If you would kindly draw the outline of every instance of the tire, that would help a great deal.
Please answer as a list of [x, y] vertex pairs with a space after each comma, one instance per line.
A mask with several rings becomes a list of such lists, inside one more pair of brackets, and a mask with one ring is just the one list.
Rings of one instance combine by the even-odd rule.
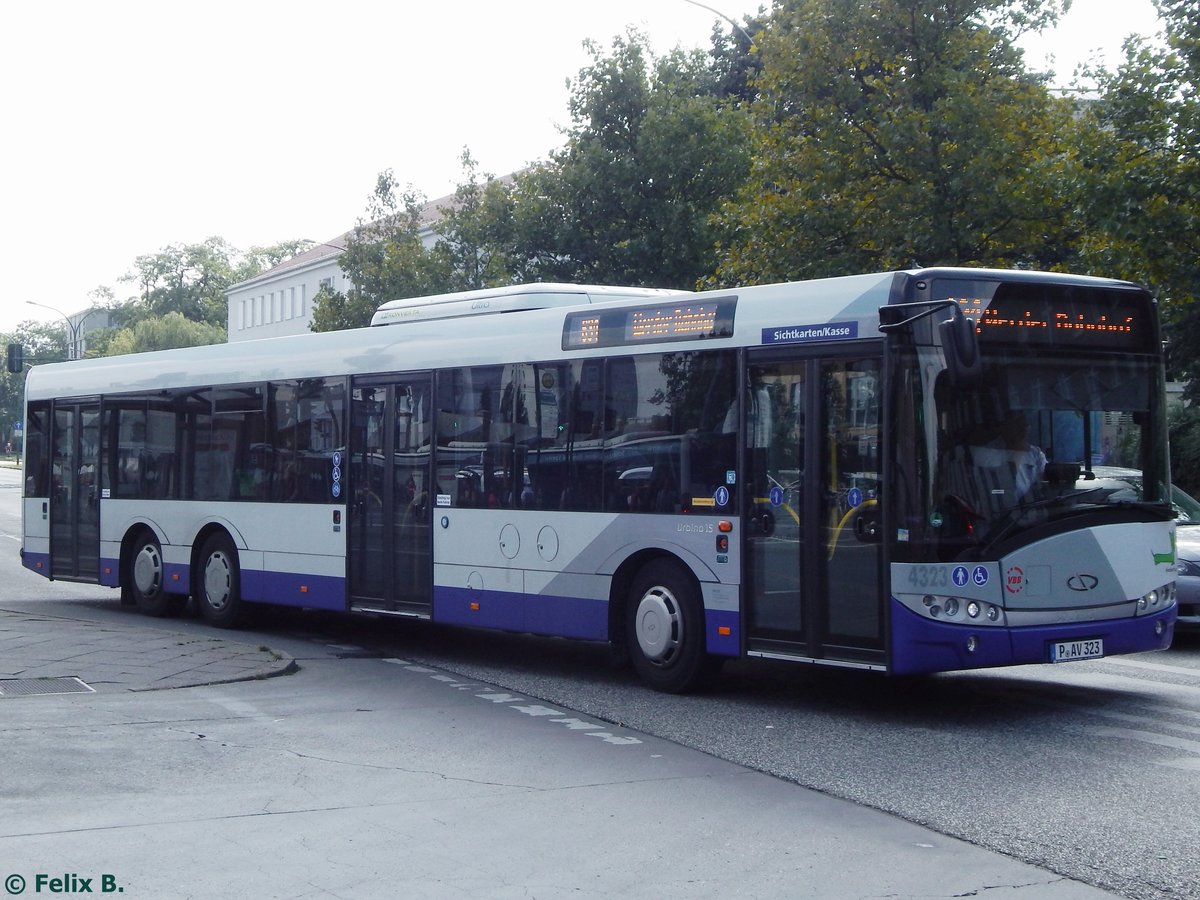
[[635, 670], [644, 683], [656, 690], [669, 693], [682, 693], [706, 686], [719, 668], [720, 660], [707, 654], [705, 648], [704, 617], [697, 584], [691, 574], [677, 564], [667, 560], [657, 560], [646, 565], [633, 581], [626, 606], [626, 645]]
[[143, 530], [133, 543], [127, 570], [127, 582], [130, 596], [141, 613], [153, 617], [163, 617], [178, 614], [180, 605], [176, 599], [165, 591], [164, 563], [160, 544], [152, 532]]
[[198, 582], [195, 587], [194, 595], [201, 614], [208, 623], [216, 627], [225, 628], [235, 627], [241, 619], [243, 606], [240, 596], [240, 569], [236, 548], [226, 534], [219, 533], [211, 536], [205, 543], [199, 558]]

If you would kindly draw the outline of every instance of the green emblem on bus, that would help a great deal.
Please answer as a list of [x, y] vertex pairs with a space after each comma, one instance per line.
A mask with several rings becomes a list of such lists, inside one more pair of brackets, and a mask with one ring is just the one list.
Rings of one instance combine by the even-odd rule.
[[1152, 551], [1153, 560], [1155, 565], [1164, 564], [1174, 564], [1176, 557], [1176, 535], [1172, 531], [1171, 538], [1171, 550], [1164, 553], [1156, 553]]

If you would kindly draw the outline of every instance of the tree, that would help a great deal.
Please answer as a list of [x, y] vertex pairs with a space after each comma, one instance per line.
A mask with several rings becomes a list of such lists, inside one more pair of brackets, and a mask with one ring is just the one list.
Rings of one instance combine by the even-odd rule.
[[422, 233], [426, 204], [424, 196], [410, 187], [398, 196], [396, 180], [390, 169], [379, 174], [364, 218], [360, 219], [347, 239], [345, 251], [338, 261], [353, 286], [345, 293], [324, 289], [314, 298], [311, 330], [319, 332], [366, 326], [380, 304], [391, 299], [420, 296], [441, 291], [449, 281], [446, 264], [424, 246]]
[[757, 39], [763, 69], [754, 82], [754, 169], [736, 199], [725, 206], [718, 219], [725, 232], [717, 283], [766, 282], [932, 264], [969, 264], [1053, 266], [1061, 262], [1072, 203], [1056, 189], [1070, 160], [1069, 145], [1054, 136], [1071, 134], [1069, 105], [1052, 99], [1038, 78], [1027, 73], [1012, 38], [1023, 29], [1043, 27], [1057, 15], [1060, 4], [1007, 0], [787, 0], [778, 4]]
[[449, 279], [443, 290], [470, 290], [501, 286], [522, 280], [516, 245], [514, 206], [511, 180], [499, 180], [493, 175], [480, 172], [469, 151], [464, 148], [461, 163], [465, 179], [457, 188], [450, 204], [441, 211], [441, 217], [436, 227], [439, 235], [432, 250], [438, 261], [436, 268]]
[[1127, 39], [1125, 59], [1115, 72], [1093, 69], [1102, 97], [1088, 108], [1089, 140], [1084, 152], [1085, 202], [1079, 211], [1089, 233], [1079, 253], [1091, 269], [1144, 283], [1156, 294], [1163, 306], [1171, 339], [1173, 375], [1189, 382], [1189, 397], [1200, 399], [1200, 309], [1195, 302], [1200, 296], [1200, 0], [1155, 0], [1165, 31], [1165, 45], [1156, 45], [1139, 36]]
[[235, 251], [230, 284], [236, 284], [249, 280], [310, 248], [312, 242], [302, 239], [292, 239], [265, 247], [253, 246], [239, 256]]
[[709, 216], [742, 181], [749, 167], [747, 120], [735, 102], [721, 93], [722, 75], [700, 51], [677, 51], [655, 60], [641, 36], [634, 33], [615, 40], [608, 56], [591, 43], [592, 62], [573, 83], [570, 110], [573, 123], [564, 146], [549, 161], [517, 176], [512, 191], [515, 247], [509, 264], [512, 271], [544, 280], [691, 288], [715, 267], [714, 235]]
[[4, 346], [13, 343], [22, 345], [25, 369], [20, 373], [9, 373], [6, 368], [0, 371], [0, 448], [11, 439], [19, 450], [19, 440], [15, 440], [13, 423], [23, 421], [24, 409], [24, 387], [26, 375], [31, 365], [42, 363], [63, 361], [67, 359], [67, 341], [65, 329], [59, 324], [26, 321], [18, 325], [13, 332], [0, 336]]
[[188, 319], [181, 312], [173, 311], [161, 316], [143, 319], [130, 328], [121, 329], [107, 342], [106, 355], [116, 355], [221, 343], [227, 339], [225, 326]]
[[133, 270], [124, 280], [138, 284], [138, 296], [136, 302], [124, 306], [122, 326], [131, 325], [146, 317], [159, 317], [175, 311], [191, 321], [223, 325], [227, 319], [225, 292], [233, 280], [235, 250], [220, 237], [212, 237], [199, 244], [167, 246], [156, 253], [136, 257]]

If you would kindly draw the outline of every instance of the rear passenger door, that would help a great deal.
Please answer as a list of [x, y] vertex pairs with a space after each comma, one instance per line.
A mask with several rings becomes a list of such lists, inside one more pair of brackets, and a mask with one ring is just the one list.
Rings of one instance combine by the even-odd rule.
[[51, 431], [50, 531], [51, 577], [64, 580], [97, 581], [99, 571], [99, 463], [100, 409], [98, 400], [55, 402]]

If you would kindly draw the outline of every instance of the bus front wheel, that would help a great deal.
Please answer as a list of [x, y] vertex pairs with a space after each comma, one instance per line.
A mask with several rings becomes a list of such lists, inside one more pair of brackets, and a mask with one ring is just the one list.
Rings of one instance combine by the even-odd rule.
[[200, 558], [200, 583], [196, 598], [203, 618], [211, 625], [223, 628], [231, 628], [237, 624], [241, 614], [240, 583], [240, 570], [236, 549], [229, 538], [223, 534], [215, 534], [205, 542]]
[[633, 581], [626, 609], [626, 642], [637, 674], [648, 686], [664, 692], [679, 693], [702, 687], [716, 672], [717, 662], [705, 652], [704, 618], [698, 587], [689, 573], [671, 561], [659, 560], [646, 565]]

